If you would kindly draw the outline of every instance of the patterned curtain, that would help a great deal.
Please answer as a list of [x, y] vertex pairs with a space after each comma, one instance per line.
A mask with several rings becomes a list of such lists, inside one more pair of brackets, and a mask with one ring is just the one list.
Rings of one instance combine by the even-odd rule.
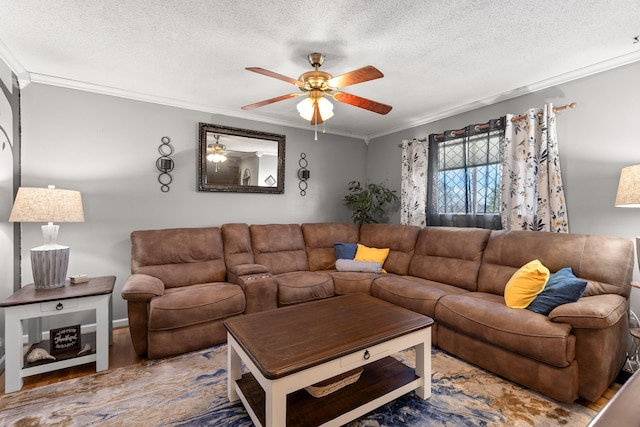
[[555, 118], [552, 104], [547, 104], [542, 110], [542, 114], [538, 114], [540, 110], [532, 109], [512, 122], [514, 115], [507, 115], [503, 152], [501, 192], [501, 216], [503, 228], [507, 230], [521, 230], [568, 232], [568, 220], [560, 167]]
[[415, 139], [411, 141], [403, 141], [401, 145], [402, 149], [402, 170], [401, 193], [401, 224], [410, 225], [416, 225], [422, 227], [426, 225], [427, 166], [427, 160], [428, 144]]

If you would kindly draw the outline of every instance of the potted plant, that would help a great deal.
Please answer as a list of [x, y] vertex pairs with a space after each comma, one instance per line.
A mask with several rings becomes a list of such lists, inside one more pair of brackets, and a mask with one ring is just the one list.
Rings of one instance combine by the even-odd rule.
[[371, 183], [364, 185], [357, 181], [350, 181], [348, 187], [348, 194], [344, 195], [344, 200], [348, 206], [352, 209], [352, 218], [355, 223], [359, 224], [380, 222], [385, 212], [385, 206], [399, 200], [395, 190], [391, 190], [381, 184], [375, 184]]

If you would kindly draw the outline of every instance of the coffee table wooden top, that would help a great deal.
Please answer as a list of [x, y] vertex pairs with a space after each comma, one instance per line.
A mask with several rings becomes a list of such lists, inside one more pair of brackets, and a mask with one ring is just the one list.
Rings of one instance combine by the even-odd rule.
[[69, 280], [66, 281], [65, 286], [49, 289], [36, 289], [34, 284], [30, 284], [23, 287], [12, 295], [0, 303], [0, 307], [8, 307], [56, 300], [67, 299], [112, 293], [116, 279], [115, 276], [105, 276], [101, 277], [93, 277], [87, 282], [76, 284], [70, 284]]
[[370, 347], [400, 336], [431, 326], [434, 322], [431, 318], [365, 294], [353, 294], [257, 313], [225, 319], [225, 325], [234, 338], [260, 370], [266, 379], [276, 379]]

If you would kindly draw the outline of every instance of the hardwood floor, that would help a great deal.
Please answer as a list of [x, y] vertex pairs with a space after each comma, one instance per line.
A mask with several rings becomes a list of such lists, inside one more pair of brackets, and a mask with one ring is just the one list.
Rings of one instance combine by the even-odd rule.
[[599, 412], [623, 385], [613, 382], [609, 387], [603, 394], [600, 398], [593, 402], [588, 401], [583, 399], [578, 399], [577, 403]]
[[[135, 352], [132, 344], [128, 327], [118, 328], [113, 330], [113, 344], [109, 350], [109, 369], [115, 369], [140, 363], [143, 361]], [[95, 364], [91, 363], [84, 365], [78, 366], [24, 378], [24, 385], [22, 390], [30, 389], [54, 383], [95, 373]], [[604, 406], [615, 394], [620, 389], [621, 385], [614, 382], [603, 394], [600, 398], [593, 402], [580, 399], [576, 402], [597, 411], [601, 410]], [[4, 371], [0, 377], [0, 392], [4, 395]]]

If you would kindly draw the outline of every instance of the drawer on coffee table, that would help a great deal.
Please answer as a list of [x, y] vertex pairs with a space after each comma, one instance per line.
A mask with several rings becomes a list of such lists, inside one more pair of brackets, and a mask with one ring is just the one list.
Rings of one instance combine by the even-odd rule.
[[372, 362], [386, 356], [391, 354], [394, 351], [389, 342], [385, 342], [358, 352], [345, 356], [340, 359], [340, 363], [342, 367], [348, 367], [352, 366], [354, 367], [361, 366], [366, 363]]

